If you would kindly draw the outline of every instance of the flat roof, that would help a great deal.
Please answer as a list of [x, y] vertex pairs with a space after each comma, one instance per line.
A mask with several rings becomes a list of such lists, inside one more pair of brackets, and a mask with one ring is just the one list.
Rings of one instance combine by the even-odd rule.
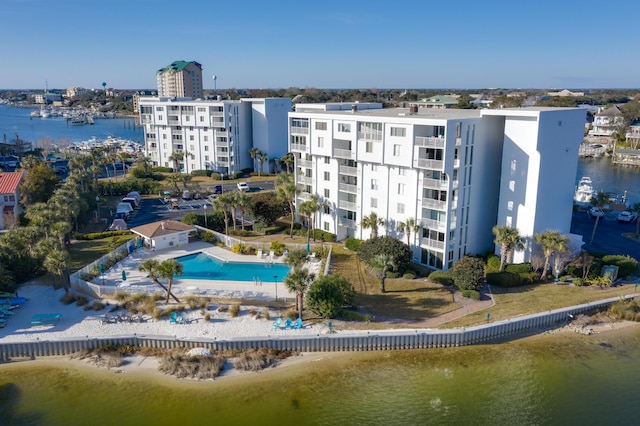
[[446, 120], [455, 119], [469, 119], [480, 118], [482, 110], [468, 109], [442, 109], [418, 108], [416, 112], [411, 112], [409, 108], [386, 108], [384, 109], [379, 109], [357, 110], [355, 113], [350, 110], [344, 110], [340, 111], [334, 110], [324, 111], [320, 110], [306, 111], [300, 111], [292, 112], [292, 114], [297, 114], [306, 115], [310, 114], [327, 115], [341, 115], [346, 117], [350, 116], [354, 118], [361, 117], [382, 117], [387, 118], [392, 117], [412, 119], [442, 119]]

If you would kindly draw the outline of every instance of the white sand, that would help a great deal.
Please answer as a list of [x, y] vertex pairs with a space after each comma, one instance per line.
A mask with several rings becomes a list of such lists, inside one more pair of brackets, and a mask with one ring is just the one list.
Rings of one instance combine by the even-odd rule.
[[[256, 311], [262, 314], [259, 320], [249, 315], [250, 306], [241, 305], [241, 314], [233, 319], [228, 312], [206, 311], [211, 314], [211, 322], [206, 322], [199, 309], [184, 312], [184, 316], [191, 321], [187, 324], [171, 324], [167, 318], [156, 321], [147, 316], [145, 323], [123, 323], [103, 324], [102, 320], [109, 307], [97, 312], [92, 310], [87, 311], [75, 304], [65, 305], [60, 302], [65, 290], [55, 290], [50, 286], [28, 285], [19, 288], [19, 296], [29, 299], [24, 305], [14, 310], [14, 314], [8, 319], [6, 327], [0, 329], [0, 343], [42, 340], [61, 340], [85, 337], [140, 335], [168, 336], [180, 339], [197, 338], [205, 338], [221, 340], [250, 337], [314, 335], [329, 333], [328, 327], [322, 323], [314, 324], [305, 324], [304, 328], [287, 330], [273, 328], [272, 324], [279, 313], [270, 311], [271, 320], [264, 319], [264, 307], [255, 307]], [[50, 326], [31, 326], [31, 319], [34, 314], [61, 313], [62, 317], [58, 324]], [[220, 306], [213, 303], [212, 307]], [[121, 308], [120, 313], [125, 313]]]

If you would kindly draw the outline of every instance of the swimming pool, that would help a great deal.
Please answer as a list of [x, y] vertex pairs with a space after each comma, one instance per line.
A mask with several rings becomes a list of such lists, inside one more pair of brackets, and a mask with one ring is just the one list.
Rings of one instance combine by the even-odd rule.
[[179, 262], [183, 264], [184, 270], [183, 274], [177, 278], [212, 280], [223, 281], [244, 281], [251, 282], [256, 280], [260, 280], [264, 283], [277, 281], [281, 283], [288, 274], [290, 270], [289, 266], [283, 264], [243, 262], [224, 262], [205, 253], [201, 252], [175, 258]]

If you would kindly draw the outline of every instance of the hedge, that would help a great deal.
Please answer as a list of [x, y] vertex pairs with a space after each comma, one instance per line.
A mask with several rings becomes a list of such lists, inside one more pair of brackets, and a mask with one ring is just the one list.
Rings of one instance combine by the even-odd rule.
[[77, 240], [92, 240], [101, 239], [109, 237], [125, 235], [130, 235], [132, 231], [126, 230], [119, 230], [115, 231], [110, 231], [82, 234], [84, 233], [74, 233], [73, 237]]
[[336, 238], [336, 235], [332, 233], [325, 231], [317, 229], [315, 229], [314, 232], [315, 239], [321, 240], [327, 242], [335, 242]]
[[518, 274], [504, 271], [502, 272], [495, 272], [486, 274], [486, 279], [489, 284], [496, 285], [502, 287], [515, 287], [523, 285], [523, 278]]
[[359, 248], [362, 242], [362, 240], [357, 239], [353, 237], [350, 237], [346, 239], [345, 243], [345, 247], [350, 250], [353, 251], [358, 251]]
[[193, 170], [189, 173], [193, 176], [204, 176], [208, 177], [212, 175], [212, 171], [210, 170], [205, 169], [202, 169], [198, 170]]
[[154, 169], [151, 170], [155, 172], [166, 173], [171, 173], [173, 172], [173, 168], [169, 167], [160, 166], [152, 168]]
[[451, 273], [443, 271], [434, 271], [428, 275], [428, 280], [433, 283], [440, 284], [444, 286], [454, 286], [454, 281]]
[[284, 226], [273, 226], [269, 227], [265, 227], [263, 230], [264, 234], [266, 235], [270, 235], [277, 234], [282, 232], [287, 228]]
[[463, 297], [468, 298], [475, 300], [479, 300], [481, 299], [481, 295], [479, 291], [475, 290], [471, 290], [465, 289], [466, 290], [461, 290], [461, 293]]
[[630, 256], [614, 255], [607, 255], [602, 257], [602, 261], [604, 265], [613, 265], [618, 267], [618, 276], [624, 277], [626, 276], [635, 275], [638, 271], [638, 261]]
[[532, 272], [532, 267], [530, 263], [520, 263], [518, 264], [509, 264], [505, 265], [504, 271], [507, 272], [518, 274], [523, 274], [527, 273]]

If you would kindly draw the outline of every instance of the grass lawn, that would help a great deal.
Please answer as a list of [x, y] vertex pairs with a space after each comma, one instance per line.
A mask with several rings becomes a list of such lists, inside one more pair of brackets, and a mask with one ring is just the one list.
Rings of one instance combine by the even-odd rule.
[[565, 284], [556, 285], [552, 283], [543, 283], [513, 288], [503, 288], [492, 286], [496, 305], [487, 309], [477, 312], [447, 323], [443, 328], [469, 326], [487, 322], [487, 313], [490, 313], [490, 321], [497, 321], [524, 315], [542, 312], [565, 307], [582, 304], [632, 293], [634, 292], [634, 283], [610, 288], [586, 287], [577, 287]]
[[122, 244], [126, 241], [135, 237], [135, 234], [111, 237], [98, 240], [85, 240], [73, 241], [69, 249], [70, 258], [69, 261], [69, 268], [72, 273], [85, 266], [95, 260], [108, 253], [118, 246]]
[[381, 293], [379, 280], [373, 275], [368, 273], [365, 266], [358, 258], [355, 252], [349, 251], [341, 245], [334, 245], [332, 255], [333, 273], [338, 274], [348, 279], [354, 286], [356, 290], [356, 305], [380, 320], [388, 320], [395, 319], [408, 322], [422, 321], [448, 312], [457, 309], [458, 305], [453, 303], [452, 294], [440, 285], [431, 283], [421, 278], [410, 280], [400, 278], [396, 279], [387, 279], [385, 283], [386, 293]]

